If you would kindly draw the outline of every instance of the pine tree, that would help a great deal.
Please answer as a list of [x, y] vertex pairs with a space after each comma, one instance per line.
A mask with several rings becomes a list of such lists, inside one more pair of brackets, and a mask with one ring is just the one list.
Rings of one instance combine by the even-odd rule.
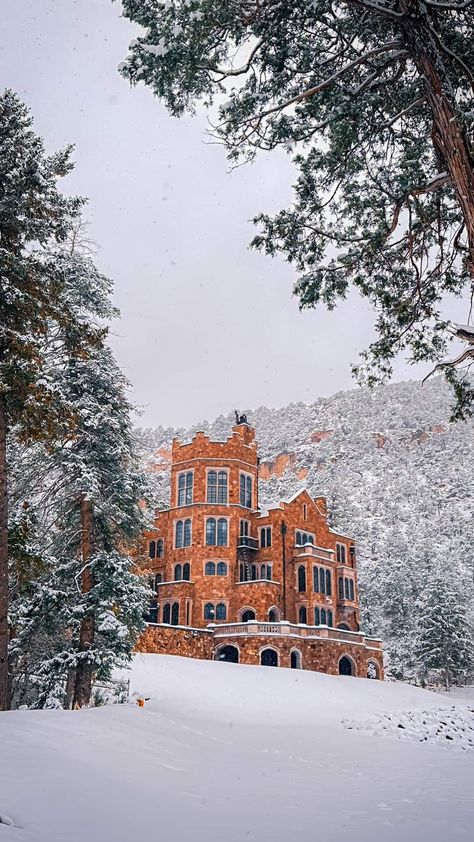
[[33, 132], [31, 115], [15, 94], [8, 90], [0, 97], [0, 711], [9, 705], [8, 682], [8, 489], [7, 434], [15, 426], [17, 436], [27, 440], [52, 437], [57, 429], [64, 430], [71, 422], [71, 408], [65, 405], [51, 387], [44, 370], [52, 350], [47, 341], [54, 325], [61, 330], [67, 330], [78, 346], [93, 338], [81, 333], [78, 325], [71, 329], [72, 316], [62, 295], [63, 280], [52, 246], [65, 240], [80, 212], [83, 200], [63, 197], [57, 189], [57, 181], [72, 170], [71, 146], [51, 156], [46, 156], [42, 139]]
[[463, 584], [460, 572], [455, 565], [450, 565], [448, 570], [438, 571], [436, 576], [428, 582], [420, 601], [420, 610], [418, 648], [418, 659], [421, 673], [426, 675], [430, 669], [441, 673], [447, 691], [453, 682], [458, 682], [474, 669], [474, 649], [473, 630], [468, 623], [466, 608], [466, 588]]
[[[252, 243], [270, 255], [281, 253], [300, 273], [296, 288], [302, 308], [312, 308], [322, 303], [332, 309], [353, 284], [376, 310], [378, 339], [369, 347], [355, 373], [371, 385], [390, 375], [394, 355], [406, 348], [414, 361], [440, 359], [453, 332], [470, 345], [461, 360], [474, 359], [474, 329], [447, 325], [442, 308], [446, 294], [467, 292], [474, 278], [474, 155], [472, 142], [474, 87], [474, 13], [471, 0], [294, 0], [290, 3], [273, 0], [176, 0], [172, 2], [123, 0], [124, 15], [146, 30], [130, 44], [130, 54], [118, 69], [133, 84], [144, 82], [165, 103], [174, 117], [199, 104], [218, 104], [218, 115], [212, 114], [212, 136], [226, 145], [231, 161], [254, 157], [259, 150], [287, 149], [298, 171], [294, 204], [272, 217], [262, 214], [255, 219], [262, 229]], [[455, 387], [458, 417], [470, 411], [474, 391], [467, 381], [458, 379], [452, 364], [446, 370]]]

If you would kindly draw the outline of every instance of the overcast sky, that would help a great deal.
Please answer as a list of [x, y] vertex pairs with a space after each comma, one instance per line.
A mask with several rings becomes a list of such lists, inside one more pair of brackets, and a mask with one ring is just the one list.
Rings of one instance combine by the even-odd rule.
[[[36, 130], [44, 137], [49, 153], [69, 142], [75, 143], [76, 170], [64, 183], [64, 189], [89, 197], [90, 234], [100, 246], [98, 264], [115, 281], [115, 299], [123, 316], [113, 326], [112, 345], [132, 384], [132, 399], [143, 408], [142, 425], [185, 425], [238, 408], [281, 406], [291, 401], [306, 401], [354, 386], [349, 366], [371, 339], [373, 318], [366, 305], [355, 297], [330, 313], [324, 310], [299, 313], [297, 300], [292, 295], [293, 271], [284, 263], [247, 250], [254, 231], [250, 219], [259, 211], [274, 212], [290, 203], [293, 172], [290, 159], [276, 151], [230, 173], [222, 147], [205, 143], [205, 116], [175, 120], [144, 86], [131, 89], [116, 71], [136, 30], [120, 16], [121, 3], [108, 0], [0, 0], [0, 70], [3, 85], [13, 88], [33, 111]], [[420, 377], [427, 369], [408, 367], [401, 360], [396, 369], [396, 379]]]

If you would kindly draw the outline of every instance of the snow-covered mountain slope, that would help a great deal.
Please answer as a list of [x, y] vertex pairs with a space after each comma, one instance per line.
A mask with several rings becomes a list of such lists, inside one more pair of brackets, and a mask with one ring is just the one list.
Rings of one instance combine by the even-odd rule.
[[[135, 660], [131, 678], [131, 690], [150, 697], [143, 709], [133, 704], [78, 711], [15, 711], [0, 715], [0, 814], [11, 819], [11, 827], [0, 823], [0, 842], [124, 842], [154, 838], [201, 842], [223, 838], [231, 842], [290, 842], [295, 836], [337, 842], [347, 836], [355, 842], [423, 842], [470, 841], [474, 819], [473, 752], [461, 750], [449, 740], [430, 744], [397, 738], [400, 728], [387, 737], [373, 722], [382, 711], [398, 720], [400, 710], [417, 715], [446, 706], [445, 697], [403, 684], [330, 676], [323, 674], [140, 654]], [[371, 732], [345, 729], [343, 719], [363, 722], [370, 718]], [[453, 715], [469, 717], [465, 702], [459, 702]]]
[[[261, 502], [282, 499], [304, 485], [315, 495], [326, 494], [334, 525], [357, 539], [363, 625], [367, 632], [384, 637], [392, 669], [399, 677], [410, 677], [415, 671], [421, 596], [428, 581], [447, 569], [468, 614], [472, 614], [474, 558], [471, 548], [474, 517], [474, 422], [449, 423], [452, 394], [442, 378], [429, 381], [425, 386], [413, 381], [385, 386], [372, 391], [357, 389], [316, 400], [312, 405], [296, 403], [279, 410], [263, 408], [247, 411], [248, 419], [256, 428], [261, 458]], [[174, 435], [185, 439], [201, 428], [215, 438], [225, 438], [235, 420], [232, 412], [211, 422], [202, 422], [189, 429], [139, 430], [144, 459], [156, 479], [157, 498], [167, 502], [169, 491], [169, 448]]]

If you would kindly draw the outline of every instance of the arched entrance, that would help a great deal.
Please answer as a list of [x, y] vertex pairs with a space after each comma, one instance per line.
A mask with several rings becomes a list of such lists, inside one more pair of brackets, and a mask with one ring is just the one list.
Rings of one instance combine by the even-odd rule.
[[251, 610], [253, 609], [248, 609], [243, 612], [241, 616], [241, 622], [245, 623], [256, 619], [256, 616], [255, 611]]
[[337, 626], [337, 628], [341, 630], [345, 630], [350, 631], [350, 627], [345, 623], [339, 623]]
[[233, 663], [239, 663], [239, 653], [238, 649], [234, 646], [230, 645], [225, 645], [218, 649], [215, 656], [215, 659], [221, 661], [225, 661]]
[[292, 650], [290, 656], [290, 663], [291, 669], [302, 669], [302, 658], [301, 654], [299, 650]]
[[261, 651], [261, 665], [266, 666], [278, 667], [278, 653], [273, 649], [268, 648]]
[[372, 679], [379, 679], [379, 667], [377, 663], [370, 659], [367, 663], [367, 678]]
[[269, 610], [268, 614], [268, 618], [269, 622], [279, 622], [280, 620], [280, 613], [278, 608], [274, 607], [273, 607]]
[[342, 656], [339, 661], [339, 675], [351, 676], [355, 674], [353, 664], [351, 660], [346, 656]]

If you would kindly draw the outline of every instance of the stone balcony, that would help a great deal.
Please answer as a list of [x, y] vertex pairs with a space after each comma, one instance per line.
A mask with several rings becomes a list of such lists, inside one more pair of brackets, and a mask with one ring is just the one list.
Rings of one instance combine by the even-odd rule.
[[349, 643], [363, 645], [372, 649], [382, 650], [382, 641], [378, 638], [369, 637], [360, 632], [356, 632], [325, 626], [312, 626], [291, 624], [287, 621], [275, 622], [268, 622], [251, 621], [244, 623], [221, 624], [216, 625], [210, 624], [208, 628], [213, 630], [215, 638], [246, 636], [286, 636], [324, 640], [341, 641]]

